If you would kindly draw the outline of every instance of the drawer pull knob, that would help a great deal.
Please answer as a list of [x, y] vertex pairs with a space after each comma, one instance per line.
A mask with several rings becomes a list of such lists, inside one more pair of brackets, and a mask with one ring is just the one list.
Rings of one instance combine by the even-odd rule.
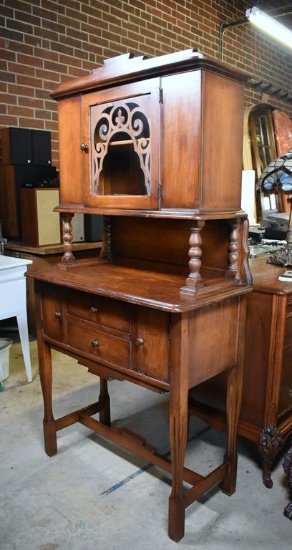
[[59, 319], [62, 317], [62, 313], [58, 311], [55, 312], [55, 316], [58, 320]]
[[86, 152], [90, 149], [89, 148], [87, 144], [85, 143], [81, 143], [80, 147], [81, 151]]
[[93, 347], [99, 347], [99, 341], [97, 340], [93, 340], [91, 343]]
[[97, 308], [93, 306], [90, 308], [90, 312], [95, 313], [99, 312], [98, 311], [98, 308]]
[[142, 346], [144, 343], [144, 339], [139, 337], [139, 338], [136, 339], [136, 346]]

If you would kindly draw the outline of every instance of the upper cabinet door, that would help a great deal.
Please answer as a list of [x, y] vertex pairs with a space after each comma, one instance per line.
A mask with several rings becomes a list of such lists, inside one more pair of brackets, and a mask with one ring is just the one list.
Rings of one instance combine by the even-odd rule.
[[156, 78], [141, 82], [115, 87], [86, 94], [82, 100], [82, 142], [84, 169], [84, 206], [89, 207], [102, 208], [159, 209], [159, 163], [160, 131], [160, 79]]

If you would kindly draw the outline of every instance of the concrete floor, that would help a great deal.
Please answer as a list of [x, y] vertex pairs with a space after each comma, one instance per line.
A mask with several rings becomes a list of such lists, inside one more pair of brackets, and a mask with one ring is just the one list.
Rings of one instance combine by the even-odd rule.
[[[290, 550], [292, 543], [292, 522], [283, 516], [283, 510], [289, 499], [287, 483], [282, 467], [282, 456], [273, 470], [274, 487], [269, 490], [263, 486], [254, 448], [250, 443], [239, 439], [239, 457], [237, 491], [230, 498], [216, 488], [186, 510], [185, 537], [178, 543], [171, 541], [167, 534], [167, 513], [170, 488], [168, 476], [149, 464], [144, 463], [100, 438], [81, 425], [74, 425], [58, 433], [58, 454], [50, 458], [44, 453], [42, 431], [42, 398], [38, 373], [36, 342], [32, 340], [30, 344], [34, 378], [32, 383], [27, 384], [20, 344], [16, 341], [10, 349], [10, 376], [3, 384], [4, 390], [0, 395], [0, 468], [1, 476], [0, 499], [0, 550], [168, 550], [182, 548], [186, 550], [249, 550], [253, 548]], [[161, 453], [168, 453], [167, 432], [167, 398], [123, 382], [111, 381], [109, 385], [112, 398], [113, 419], [116, 425], [122, 424], [145, 435], [149, 443], [156, 445]], [[98, 379], [74, 361], [54, 351], [54, 377], [55, 417], [94, 401], [98, 393]], [[186, 462], [202, 473], [212, 468], [221, 458], [224, 451], [224, 434], [219, 434], [193, 418]]]

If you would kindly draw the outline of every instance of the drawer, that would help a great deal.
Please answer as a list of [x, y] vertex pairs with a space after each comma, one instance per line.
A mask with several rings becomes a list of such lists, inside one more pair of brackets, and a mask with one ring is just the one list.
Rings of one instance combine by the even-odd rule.
[[68, 343], [74, 348], [87, 353], [96, 359], [100, 359], [116, 365], [122, 366], [126, 368], [130, 366], [130, 350], [131, 348], [130, 341], [107, 333], [100, 330], [95, 330], [88, 326], [86, 322], [70, 319], [68, 322]]
[[64, 338], [62, 304], [62, 299], [63, 289], [59, 287], [49, 284], [42, 284], [42, 313], [43, 331], [45, 335], [55, 340], [63, 342]]
[[96, 323], [96, 324], [124, 332], [129, 334], [130, 330], [130, 308], [129, 304], [115, 300], [101, 297], [96, 295], [83, 293], [76, 291], [68, 291], [67, 296], [67, 313], [73, 316]]
[[137, 307], [133, 313], [134, 322], [133, 323], [133, 346], [132, 369], [148, 377], [165, 382], [169, 382], [170, 345], [170, 318], [168, 314], [142, 307]]

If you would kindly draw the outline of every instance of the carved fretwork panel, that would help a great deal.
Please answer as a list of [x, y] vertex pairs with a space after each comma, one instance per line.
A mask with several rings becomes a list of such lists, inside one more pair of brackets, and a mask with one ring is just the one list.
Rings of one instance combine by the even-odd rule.
[[[91, 108], [92, 132], [92, 168], [91, 193], [108, 195], [119, 193], [139, 195], [150, 194], [150, 127], [149, 122], [139, 103], [144, 103], [143, 98], [137, 103], [131, 100], [114, 102], [110, 105], [103, 107], [98, 105]], [[120, 177], [120, 171], [130, 171], [131, 177], [128, 181]]]
[[160, 126], [159, 79], [154, 81], [116, 88], [109, 98], [108, 91], [100, 91], [90, 94], [84, 99], [83, 106], [84, 130], [83, 141], [88, 148], [84, 153], [85, 181], [87, 182], [85, 192], [85, 199], [88, 206], [100, 206], [149, 208], [158, 207], [159, 159], [158, 153], [160, 145]]

